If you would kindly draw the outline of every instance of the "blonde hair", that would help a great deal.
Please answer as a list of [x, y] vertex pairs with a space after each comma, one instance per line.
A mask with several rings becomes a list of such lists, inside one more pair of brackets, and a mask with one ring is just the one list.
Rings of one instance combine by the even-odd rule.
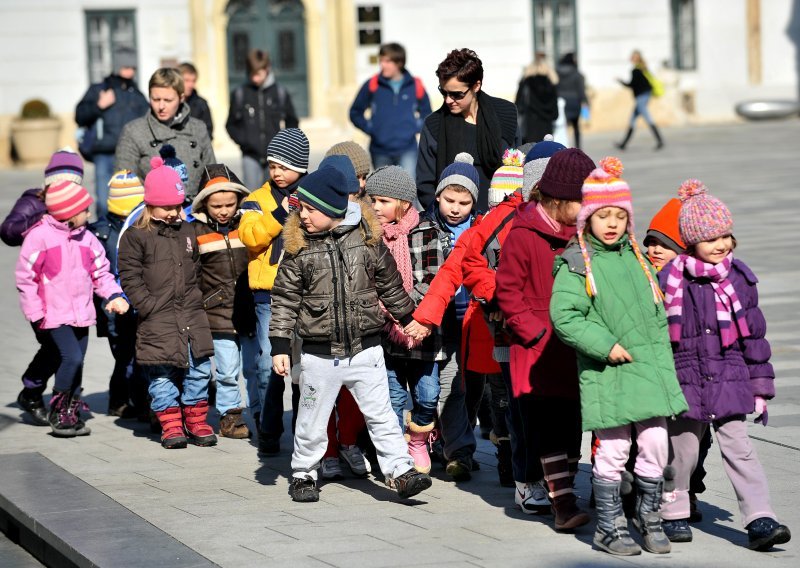
[[[529, 198], [529, 202], [535, 202], [540, 203], [550, 216], [556, 221], [560, 223], [567, 223], [568, 208], [573, 201], [569, 200], [556, 198], [542, 194], [537, 183], [532, 189]], [[576, 200], [573, 202], [581, 202]]]
[[145, 205], [145, 206], [142, 210], [141, 214], [136, 220], [133, 225], [134, 228], [149, 230], [152, 228], [151, 223], [152, 218], [153, 220], [152, 210], [153, 206], [149, 205]]
[[460, 193], [467, 193], [471, 195], [470, 190], [464, 186], [459, 184], [450, 184], [442, 189], [442, 192], [439, 192], [439, 196], [443, 192], [447, 190], [451, 190]]
[[395, 198], [397, 202], [395, 210], [395, 219], [398, 220], [402, 219], [411, 208], [411, 202], [404, 200]]
[[535, 53], [534, 61], [527, 66], [525, 70], [525, 76], [528, 77], [538, 75], [544, 75], [548, 77], [554, 86], [558, 83], [558, 75], [551, 67], [548, 62], [545, 54], [541, 52]]
[[182, 97], [185, 92], [183, 77], [178, 69], [170, 68], [159, 68], [152, 75], [149, 82], [148, 89], [151, 90], [154, 88], [171, 88], [175, 90], [178, 95]]

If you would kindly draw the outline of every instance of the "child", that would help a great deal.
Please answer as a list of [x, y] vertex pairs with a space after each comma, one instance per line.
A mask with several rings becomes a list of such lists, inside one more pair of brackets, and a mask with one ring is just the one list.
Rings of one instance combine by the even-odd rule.
[[129, 307], [111, 273], [103, 248], [91, 232], [85, 231], [92, 199], [85, 188], [70, 181], [62, 181], [48, 187], [45, 202], [47, 213], [26, 235], [16, 267], [16, 279], [22, 310], [26, 318], [42, 333], [48, 334], [60, 356], [47, 418], [55, 437], [73, 437], [91, 433], [80, 418], [80, 409], [87, 408], [80, 400], [83, 364], [88, 341], [88, 328], [97, 321], [93, 303], [93, 291], [109, 302], [106, 309], [123, 315]]
[[[576, 234], [575, 226], [581, 205], [581, 188], [585, 179], [595, 167], [593, 161], [579, 149], [566, 149], [554, 154], [531, 194], [531, 201], [518, 207], [513, 226], [503, 244], [501, 260], [496, 275], [496, 301], [511, 337], [509, 359], [512, 391], [520, 417], [521, 431], [517, 433], [525, 459], [525, 482], [529, 486], [544, 478], [552, 501], [556, 530], [570, 530], [589, 523], [589, 516], [578, 508], [573, 488], [580, 452], [581, 439], [579, 394], [574, 351], [553, 335], [549, 315], [549, 307], [553, 284], [552, 263]], [[523, 500], [521, 506], [525, 512], [533, 506]]]
[[[98, 337], [107, 336], [110, 349], [115, 362], [109, 382], [109, 395], [108, 414], [122, 418], [135, 418], [145, 406], [144, 389], [139, 389], [138, 368], [134, 361], [136, 329], [136, 315], [132, 310], [122, 315], [112, 314], [101, 314], [97, 327]], [[113, 175], [109, 181], [106, 214], [88, 227], [102, 244], [110, 264], [110, 270], [114, 276], [118, 277], [117, 242], [126, 218], [142, 201], [144, 190], [139, 178], [129, 170], [121, 170]], [[100, 314], [102, 305], [95, 296], [96, 306]]]
[[[0, 237], [4, 243], [10, 246], [20, 246], [27, 231], [37, 223], [47, 211], [45, 203], [45, 192], [49, 186], [61, 181], [71, 181], [77, 184], [82, 184], [83, 163], [79, 156], [67, 147], [53, 154], [44, 172], [44, 182], [42, 187], [26, 190], [18, 199], [0, 227]], [[34, 425], [48, 426], [47, 411], [42, 397], [49, 377], [54, 374], [60, 362], [57, 348], [52, 341], [49, 333], [32, 326], [36, 339], [40, 346], [38, 351], [22, 376], [23, 388], [16, 399], [21, 408], [27, 412]]]
[[365, 223], [358, 204], [348, 202], [345, 178], [335, 168], [325, 167], [307, 176], [298, 188], [301, 211], [290, 216], [284, 230], [286, 253], [280, 265], [273, 289], [273, 314], [269, 327], [274, 372], [285, 377], [290, 371], [290, 344], [296, 333], [303, 341], [300, 384], [302, 393], [296, 426], [290, 492], [293, 500], [303, 502], [318, 501], [317, 469], [326, 447], [326, 427], [341, 386], [347, 386], [364, 415], [370, 435], [376, 447], [381, 470], [387, 477], [387, 484], [395, 488], [401, 498], [411, 497], [431, 486], [429, 475], [417, 472], [391, 408], [383, 354], [380, 344], [384, 317], [380, 303], [400, 322], [410, 323], [413, 303], [403, 289], [400, 275], [390, 254], [381, 241], [379, 227]]
[[[220, 415], [220, 435], [227, 438], [242, 439], [249, 438], [250, 432], [242, 417], [243, 407], [238, 378], [243, 370], [249, 393], [258, 393], [257, 383], [259, 376], [257, 365], [259, 348], [257, 336], [238, 333], [234, 321], [234, 312], [237, 308], [237, 283], [241, 277], [246, 277], [248, 258], [247, 250], [240, 239], [238, 230], [240, 219], [238, 214], [240, 203], [250, 192], [224, 164], [213, 164], [205, 167], [201, 180], [200, 190], [192, 204], [193, 226], [197, 240], [200, 265], [200, 278], [199, 285], [203, 295], [203, 303], [212, 333], [216, 382], [216, 407]], [[211, 375], [210, 360], [205, 359], [202, 366], [191, 365], [188, 372], [189, 377], [200, 380]]]
[[645, 549], [655, 553], [669, 553], [670, 543], [662, 531], [659, 510], [668, 451], [666, 417], [678, 415], [688, 408], [677, 381], [670, 351], [667, 324], [660, 291], [651, 268], [640, 252], [633, 233], [633, 212], [629, 186], [619, 177], [623, 167], [617, 158], [605, 158], [586, 180], [582, 190], [582, 204], [577, 220], [578, 242], [569, 245], [555, 263], [556, 275], [549, 309], [553, 327], [561, 340], [577, 351], [583, 431], [593, 430], [600, 441], [593, 468], [593, 483], [598, 519], [593, 542], [601, 549], [616, 555], [640, 555], [641, 549], [630, 536], [620, 502], [620, 489], [631, 443], [632, 425], [636, 430], [639, 450], [635, 470], [639, 495], [634, 523], [643, 534]]
[[[202, 293], [197, 286], [198, 252], [194, 229], [182, 221], [182, 204], [185, 198], [184, 186], [177, 172], [164, 164], [160, 156], [151, 160], [151, 170], [144, 182], [144, 210], [133, 226], [122, 234], [119, 252], [119, 270], [122, 287], [138, 313], [136, 359], [148, 381], [152, 408], [162, 427], [161, 444], [165, 449], [186, 448], [188, 438], [198, 446], [216, 445], [217, 438], [206, 420], [208, 409], [208, 376], [197, 378], [183, 375], [190, 364], [202, 365], [214, 351], [208, 320], [204, 311]], [[182, 396], [179, 390], [182, 381]]]
[[685, 251], [685, 246], [680, 236], [678, 218], [681, 207], [680, 200], [672, 198], [653, 217], [643, 242], [647, 250], [648, 257], [656, 269], [659, 271], [674, 258]]
[[345, 141], [333, 145], [325, 154], [325, 158], [336, 155], [346, 156], [352, 163], [359, 184], [360, 190], [357, 197], [362, 199], [365, 196], [366, 180], [372, 169], [372, 164], [370, 155], [364, 148], [355, 142], [351, 141]]
[[[405, 170], [397, 166], [384, 166], [368, 177], [366, 191], [373, 201], [373, 207], [381, 224], [384, 242], [395, 260], [403, 282], [403, 287], [416, 304], [422, 299], [438, 268], [445, 262], [439, 239], [439, 226], [436, 221], [440, 216], [429, 217], [420, 222], [420, 216], [412, 204], [416, 196], [416, 186]], [[440, 389], [437, 362], [444, 359], [441, 333], [434, 333], [423, 342], [405, 334], [394, 319], [390, 319], [387, 324], [384, 345], [390, 396], [395, 414], [408, 442], [408, 451], [414, 460], [416, 471], [429, 474], [431, 467], [428, 442], [433, 430]], [[406, 388], [411, 393], [412, 410], [406, 419], [405, 412], [408, 395]], [[465, 189], [470, 205], [463, 217], [468, 217], [473, 199]]]
[[266, 456], [274, 456], [280, 452], [280, 438], [283, 432], [283, 394], [285, 387], [284, 379], [270, 371], [268, 355], [271, 350], [268, 333], [271, 314], [271, 292], [280, 259], [283, 253], [283, 241], [281, 231], [288, 216], [290, 199], [295, 192], [301, 179], [306, 175], [310, 150], [308, 140], [302, 130], [295, 128], [287, 128], [279, 132], [272, 139], [267, 149], [267, 159], [271, 178], [242, 202], [242, 216], [239, 226], [239, 237], [248, 249], [249, 254], [248, 275], [256, 306], [257, 332], [260, 347], [259, 370], [263, 377], [259, 380], [267, 385], [263, 396], [261, 413], [255, 422], [259, 427], [259, 452]]
[[770, 502], [766, 476], [748, 437], [745, 416], [756, 411], [757, 421], [767, 422], [767, 400], [775, 397], [774, 370], [769, 361], [771, 350], [765, 337], [766, 327], [757, 299], [756, 277], [742, 261], [732, 257], [736, 243], [732, 235], [733, 223], [731, 213], [724, 203], [710, 195], [700, 180], [686, 180], [678, 191], [681, 201], [680, 234], [688, 248], [658, 275], [665, 290], [665, 300], [679, 381], [689, 404], [689, 411], [669, 426], [672, 460], [676, 473], [676, 492], [663, 504], [664, 530], [673, 542], [688, 542], [693, 538], [687, 522], [690, 511], [689, 478], [697, 462], [699, 442], [709, 425], [713, 425], [727, 475], [735, 489], [751, 549], [764, 551], [790, 540], [789, 528], [778, 523]]

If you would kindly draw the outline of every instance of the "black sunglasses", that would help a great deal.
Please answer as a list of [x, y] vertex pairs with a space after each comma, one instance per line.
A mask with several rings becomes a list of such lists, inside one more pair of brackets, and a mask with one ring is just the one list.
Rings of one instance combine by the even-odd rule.
[[441, 86], [437, 86], [438, 90], [445, 99], [449, 97], [454, 101], [458, 101], [464, 98], [470, 91], [469, 89], [465, 91], [448, 91], [444, 90]]

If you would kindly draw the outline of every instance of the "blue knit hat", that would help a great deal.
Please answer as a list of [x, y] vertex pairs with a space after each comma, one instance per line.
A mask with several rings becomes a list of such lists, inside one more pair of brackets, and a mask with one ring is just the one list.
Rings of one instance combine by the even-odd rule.
[[439, 184], [437, 186], [435, 195], [438, 196], [448, 185], [460, 185], [466, 188], [471, 194], [476, 203], [478, 199], [478, 195], [479, 175], [477, 169], [473, 166], [474, 161], [473, 157], [465, 151], [456, 155], [453, 163], [447, 166], [442, 172]]
[[173, 169], [178, 173], [183, 184], [186, 185], [189, 180], [188, 171], [184, 162], [177, 157], [176, 150], [171, 144], [165, 144], [160, 148], [159, 153], [163, 161], [163, 164]]
[[327, 166], [333, 167], [342, 173], [345, 177], [347, 181], [348, 194], [358, 194], [360, 191], [360, 185], [352, 162], [347, 156], [341, 155], [330, 155], [322, 160], [319, 165], [320, 169]]
[[267, 160], [277, 163], [291, 170], [301, 173], [307, 172], [309, 159], [310, 149], [309, 142], [304, 132], [298, 128], [287, 128], [280, 131], [273, 137], [268, 146], [267, 151]]
[[329, 165], [326, 165], [302, 178], [297, 189], [298, 200], [306, 203], [317, 209], [329, 217], [336, 219], [344, 218], [347, 210], [348, 202], [348, 184], [346, 176], [339, 170]]

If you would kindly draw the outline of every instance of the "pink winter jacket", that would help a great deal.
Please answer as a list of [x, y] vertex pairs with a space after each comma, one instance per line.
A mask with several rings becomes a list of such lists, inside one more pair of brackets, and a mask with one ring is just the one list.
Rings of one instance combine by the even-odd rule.
[[66, 223], [59, 222], [49, 215], [44, 215], [41, 221], [29, 230], [23, 242], [15, 273], [22, 311], [27, 320], [34, 322], [42, 320], [41, 329], [52, 329], [64, 325], [87, 327], [96, 324], [96, 314], [93, 302], [93, 291], [104, 299], [110, 299], [123, 293], [109, 270], [109, 264], [102, 246], [94, 234], [82, 227], [71, 230]]

